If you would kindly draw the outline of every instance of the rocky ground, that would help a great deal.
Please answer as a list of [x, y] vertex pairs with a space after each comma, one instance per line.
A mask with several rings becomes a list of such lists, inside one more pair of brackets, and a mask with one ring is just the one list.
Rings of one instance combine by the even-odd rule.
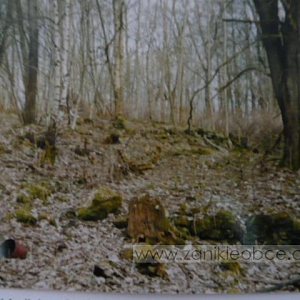
[[[130, 198], [148, 194], [162, 202], [170, 219], [186, 214], [191, 218], [201, 217], [205, 214], [214, 215], [221, 210], [230, 211], [244, 229], [248, 217], [257, 214], [277, 214], [283, 212], [297, 222], [300, 217], [300, 182], [299, 173], [277, 168], [275, 162], [263, 158], [263, 154], [229, 144], [223, 141], [221, 136], [212, 137], [199, 131], [187, 134], [182, 130], [165, 124], [101, 120], [97, 121], [82, 120], [74, 132], [71, 128], [59, 129], [56, 141], [57, 153], [54, 164], [52, 154], [37, 146], [40, 136], [44, 136], [45, 128], [38, 126], [22, 127], [14, 116], [3, 116], [0, 141], [0, 218], [1, 222], [0, 233], [2, 240], [13, 237], [29, 249], [26, 260], [1, 258], [0, 271], [0, 288], [15, 288], [144, 293], [148, 292], [167, 293], [247, 293], [269, 288], [279, 289], [278, 284], [290, 281], [297, 277], [300, 263], [240, 263], [230, 267], [217, 263], [166, 263], [163, 276], [152, 276], [141, 274], [132, 260], [122, 257], [123, 250], [132, 246], [132, 241], [126, 234], [126, 229], [118, 229], [114, 224], [114, 219], [127, 215]], [[119, 215], [110, 214], [100, 222], [78, 220], [76, 213], [79, 208], [89, 205], [99, 187], [108, 188], [122, 196], [123, 202]], [[220, 243], [225, 241], [202, 240], [198, 235], [186, 240], [189, 244]], [[292, 283], [281, 289], [285, 291], [299, 291], [299, 287]]]

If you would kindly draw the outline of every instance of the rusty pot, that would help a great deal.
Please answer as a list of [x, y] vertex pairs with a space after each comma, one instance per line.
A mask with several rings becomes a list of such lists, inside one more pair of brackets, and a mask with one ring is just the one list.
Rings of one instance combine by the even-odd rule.
[[1, 244], [0, 249], [0, 257], [10, 258], [25, 259], [27, 255], [27, 248], [18, 242], [13, 239], [7, 239]]

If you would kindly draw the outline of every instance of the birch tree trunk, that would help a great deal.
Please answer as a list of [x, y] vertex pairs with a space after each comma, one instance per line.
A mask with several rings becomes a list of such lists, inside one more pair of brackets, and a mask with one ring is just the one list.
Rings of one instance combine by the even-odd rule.
[[60, 38], [59, 21], [59, 17], [58, 0], [52, 0], [53, 10], [54, 16], [53, 33], [54, 55], [54, 91], [52, 107], [51, 113], [57, 116], [59, 116], [59, 108], [61, 100], [61, 84], [60, 55]]
[[60, 105], [63, 107], [68, 107], [67, 98], [69, 83], [69, 79], [70, 77], [68, 67], [69, 54], [70, 32], [70, 9], [71, 5], [70, 0], [64, 0], [64, 17], [62, 20], [62, 29], [61, 42], [62, 40], [61, 47], [62, 45], [61, 52], [61, 94]]
[[208, 36], [207, 55], [207, 59], [206, 78], [205, 99], [206, 105], [208, 106], [210, 115], [211, 123], [211, 128], [214, 132], [215, 130], [214, 113], [213, 104], [211, 98], [211, 73], [212, 57], [212, 53], [211, 35], [211, 31], [210, 24], [208, 24], [208, 33], [207, 31]]
[[139, 106], [141, 99], [141, 83], [140, 64], [140, 58], [139, 53], [140, 49], [141, 29], [141, 23], [140, 19], [141, 11], [141, 1], [138, 1], [137, 21], [137, 33], [135, 47], [136, 47], [135, 66], [135, 105], [134, 109], [135, 109], [134, 117], [138, 119], [138, 112]]

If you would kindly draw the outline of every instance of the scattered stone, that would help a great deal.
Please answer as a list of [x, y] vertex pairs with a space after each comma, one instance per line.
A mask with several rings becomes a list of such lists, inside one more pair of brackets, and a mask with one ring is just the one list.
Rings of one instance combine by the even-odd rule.
[[116, 227], [119, 229], [123, 229], [127, 228], [128, 224], [128, 217], [120, 216], [122, 217], [119, 217], [113, 221], [113, 223], [115, 226]]
[[105, 273], [105, 271], [103, 269], [96, 265], [94, 267], [93, 274], [97, 277], [102, 277], [106, 279], [110, 277]]

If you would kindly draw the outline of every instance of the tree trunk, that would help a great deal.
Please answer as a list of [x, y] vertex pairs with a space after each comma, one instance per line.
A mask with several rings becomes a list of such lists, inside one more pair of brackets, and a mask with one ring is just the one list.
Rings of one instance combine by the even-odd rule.
[[29, 65], [25, 67], [26, 71], [25, 79], [26, 77], [25, 88], [25, 105], [23, 115], [25, 125], [26, 124], [35, 123], [36, 119], [36, 106], [37, 86], [38, 64], [38, 37], [39, 33], [37, 21], [37, 0], [31, 0], [29, 3], [29, 43], [28, 64]]
[[70, 0], [64, 0], [64, 10], [65, 12], [64, 17], [62, 20], [62, 32], [61, 39], [62, 43], [61, 44], [62, 48], [61, 53], [61, 77], [62, 81], [61, 94], [61, 104], [63, 107], [67, 107], [67, 97], [69, 85], [69, 72], [68, 68], [69, 52], [70, 30], [70, 7], [71, 5]]
[[114, 87], [115, 109], [115, 116], [117, 117], [123, 115], [123, 94], [124, 62], [124, 34], [125, 28], [124, 24], [125, 4], [124, 0], [114, 0], [113, 3], [114, 16], [115, 36], [115, 44], [114, 55], [115, 59], [114, 74], [115, 85]]
[[171, 224], [169, 220], [166, 216], [164, 208], [160, 201], [154, 198], [150, 198], [148, 194], [146, 196], [139, 198], [132, 198], [129, 203], [129, 213], [128, 222], [127, 233], [136, 243], [145, 242], [151, 245], [159, 244], [160, 243], [164, 245], [175, 244], [179, 244], [183, 241], [176, 236], [178, 232]]
[[58, 2], [57, 0], [52, 0], [52, 2], [54, 13], [53, 35], [54, 57], [54, 90], [54, 96], [53, 102], [55, 102], [51, 104], [52, 108], [52, 113], [57, 116], [59, 115], [59, 111], [60, 111], [59, 107], [61, 102], [61, 75], [60, 68], [61, 64], [60, 57], [61, 57], [60, 52], [61, 41], [60, 40], [59, 17], [59, 13]]
[[137, 22], [136, 37], [135, 50], [136, 48], [135, 65], [134, 77], [135, 83], [135, 96], [134, 110], [135, 112], [133, 117], [138, 118], [139, 114], [138, 111], [140, 107], [141, 97], [142, 99], [141, 80], [141, 74], [140, 53], [141, 27], [141, 1], [138, 1]]
[[284, 129], [284, 138], [285, 142], [282, 161], [282, 165], [295, 170], [300, 169], [300, 2], [296, 0], [281, 1], [285, 12], [285, 18], [284, 23], [280, 21], [278, 15], [278, 0], [253, 0], [261, 22], [262, 38], [263, 44], [266, 50], [271, 76], [274, 93], [280, 108], [281, 112]]

